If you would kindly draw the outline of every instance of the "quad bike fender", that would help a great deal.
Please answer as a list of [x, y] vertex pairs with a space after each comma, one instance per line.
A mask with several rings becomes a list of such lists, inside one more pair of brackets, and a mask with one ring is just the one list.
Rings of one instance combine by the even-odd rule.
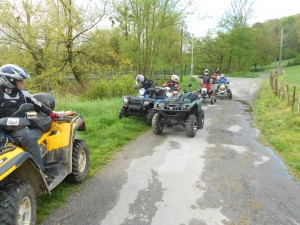
[[0, 181], [1, 181], [10, 174], [14, 171], [25, 161], [29, 158], [30, 158], [30, 154], [24, 151], [17, 147], [16, 149], [11, 151], [7, 151], [6, 153], [0, 155]]
[[33, 160], [31, 156], [28, 152], [23, 151], [21, 148], [17, 147], [16, 149], [10, 152], [0, 155], [0, 182], [3, 182], [7, 180], [13, 179], [17, 177], [30, 183], [34, 189], [36, 194], [50, 193], [43, 175], [38, 166]]

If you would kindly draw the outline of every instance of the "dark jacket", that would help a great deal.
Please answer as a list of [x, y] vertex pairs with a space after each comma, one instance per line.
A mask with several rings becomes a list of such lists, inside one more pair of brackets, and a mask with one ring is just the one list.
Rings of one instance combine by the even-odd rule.
[[[45, 113], [43, 114], [50, 115], [52, 111], [52, 110], [48, 108], [40, 102], [35, 99], [29, 92], [25, 90], [13, 89], [7, 88], [2, 85], [0, 85], [0, 118], [4, 117], [8, 117], [15, 113], [20, 107], [23, 103], [32, 103], [34, 106], [35, 111]], [[26, 115], [24, 114], [22, 115], [15, 115], [21, 117], [25, 117]]]

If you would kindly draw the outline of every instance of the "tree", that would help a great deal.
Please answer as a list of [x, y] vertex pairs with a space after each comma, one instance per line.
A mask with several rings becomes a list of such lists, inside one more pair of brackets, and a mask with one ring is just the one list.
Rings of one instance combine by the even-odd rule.
[[20, 2], [15, 2], [8, 0], [3, 0], [5, 4], [1, 4], [0, 9], [1, 14], [7, 16], [2, 16], [0, 20], [1, 44], [5, 44], [11, 49], [19, 51], [19, 54], [30, 54], [31, 58], [28, 63], [29, 67], [33, 60], [35, 74], [40, 75], [44, 70], [49, 74], [50, 69], [53, 73], [51, 79], [55, 78], [60, 73], [69, 69], [74, 75], [77, 82], [83, 85], [84, 69], [78, 60], [80, 55], [85, 53], [79, 51], [80, 46], [85, 40], [85, 35], [89, 32], [93, 31], [106, 14], [107, 4], [107, 0], [98, 1], [97, 5], [91, 0], [85, 2], [83, 6], [79, 5], [75, 0], [43, 0], [39, 1], [23, 0]]
[[[44, 29], [43, 25], [44, 21], [43, 12], [41, 3], [33, 4], [32, 1], [26, 0], [17, 3], [9, 0], [3, 0], [0, 9], [0, 14], [6, 16], [1, 16], [0, 21], [0, 33], [1, 37], [0, 42], [1, 44], [6, 46], [9, 51], [18, 51], [24, 54], [27, 53], [31, 56], [32, 60], [27, 63], [29, 67], [32, 63], [34, 66], [34, 70], [36, 74], [41, 74], [43, 66], [43, 60], [45, 53], [49, 47], [49, 43], [47, 39], [48, 32]], [[14, 61], [12, 58], [10, 60]]]
[[253, 6], [253, 1], [243, 0], [232, 0], [231, 5], [231, 9], [226, 12], [224, 17], [221, 20], [218, 25], [220, 29], [220, 33], [224, 33], [226, 39], [229, 44], [230, 48], [228, 59], [228, 70], [233, 70], [238, 72], [242, 70], [248, 69], [254, 55], [254, 38], [253, 33], [249, 27], [248, 22], [252, 16], [253, 12], [252, 4]]
[[[182, 26], [182, 14], [186, 7], [180, 8], [180, 1], [168, 0], [154, 0], [150, 1], [146, 0], [124, 0], [117, 3], [115, 9], [116, 14], [114, 16], [113, 20], [124, 37], [121, 42], [121, 48], [124, 56], [132, 59], [136, 67], [137, 73], [141, 73], [146, 74], [153, 65], [159, 65], [160, 61], [168, 55], [170, 55], [168, 50], [178, 49], [178, 44], [180, 44], [180, 29]], [[161, 48], [167, 51], [166, 52], [162, 52]], [[175, 55], [179, 55], [179, 51], [175, 54]], [[189, 5], [189, 2], [184, 5]]]
[[102, 20], [106, 13], [107, 1], [101, 1], [102, 6], [100, 9], [98, 5], [94, 5], [92, 1], [87, 2], [84, 8], [76, 5], [73, 0], [57, 0], [57, 2], [49, 0], [47, 2], [47, 6], [49, 14], [49, 18], [51, 18], [51, 23], [55, 32], [54, 31], [54, 35], [55, 42], [59, 45], [63, 45], [65, 50], [64, 50], [62, 55], [58, 56], [59, 60], [62, 62], [61, 66], [61, 70], [64, 70], [67, 65], [69, 66], [77, 82], [84, 86], [83, 78], [84, 76], [84, 71], [78, 60], [80, 54], [84, 54], [79, 50], [80, 45], [84, 42], [85, 36], [88, 32], [95, 28], [98, 23]]

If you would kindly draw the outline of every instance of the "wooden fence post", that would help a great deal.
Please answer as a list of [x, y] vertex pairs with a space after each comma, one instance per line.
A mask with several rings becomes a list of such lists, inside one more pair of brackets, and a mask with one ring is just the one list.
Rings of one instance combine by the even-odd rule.
[[270, 85], [273, 91], [273, 73], [271, 73], [269, 77], [270, 83]]
[[296, 91], [296, 86], [294, 86], [293, 89], [293, 93], [292, 106], [292, 110], [294, 110], [295, 99]]

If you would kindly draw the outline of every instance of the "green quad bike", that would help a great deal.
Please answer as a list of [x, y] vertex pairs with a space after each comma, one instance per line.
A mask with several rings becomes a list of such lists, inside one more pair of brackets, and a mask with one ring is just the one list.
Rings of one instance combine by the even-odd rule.
[[[89, 170], [90, 158], [88, 146], [84, 140], [77, 139], [77, 131], [85, 131], [85, 122], [81, 115], [74, 112], [60, 112], [61, 118], [56, 121], [52, 121], [50, 117], [40, 113], [31, 113], [34, 109], [32, 104], [27, 103], [22, 104], [18, 112], [27, 113], [27, 118], [13, 116], [0, 119], [0, 217], [0, 225], [34, 225], [36, 222], [36, 196], [44, 193], [48, 194], [59, 184], [64, 180], [75, 183], [83, 181], [87, 177]], [[20, 129], [28, 126], [38, 141], [45, 168], [42, 172], [29, 153], [25, 151], [17, 142], [7, 135], [5, 131], [10, 131]], [[35, 98], [53, 110], [55, 105], [54, 97], [48, 93], [41, 93], [33, 95]]]
[[185, 128], [187, 137], [195, 137], [197, 130], [203, 128], [204, 124], [204, 112], [202, 108], [202, 99], [197, 92], [190, 92], [184, 91], [186, 92], [180, 94], [178, 98], [171, 98], [167, 100], [161, 101], [157, 101], [153, 109], [155, 113], [152, 120], [152, 127], [153, 133], [157, 135], [162, 134], [164, 126], [182, 125]]

